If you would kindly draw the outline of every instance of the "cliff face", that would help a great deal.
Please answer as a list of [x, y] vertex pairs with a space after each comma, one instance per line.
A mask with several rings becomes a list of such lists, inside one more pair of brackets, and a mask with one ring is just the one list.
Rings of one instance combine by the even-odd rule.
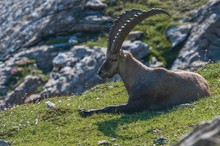
[[1, 40], [0, 45], [1, 48], [0, 53], [0, 60], [4, 61], [15, 53], [20, 50], [35, 44], [47, 36], [72, 30], [72, 26], [76, 25], [78, 21], [77, 17], [81, 14], [82, 9], [81, 8], [81, 0], [68, 0], [64, 1], [60, 0], [48, 0], [30, 1], [32, 0], [24, 1], [25, 0], [17, 1], [7, 1], [5, 0], [0, 3], [0, 10], [1, 8], [0, 14], [1, 18], [0, 19], [0, 26], [1, 30], [0, 39]]
[[196, 69], [206, 64], [211, 62], [215, 62], [220, 60], [220, 7], [220, 3], [218, 0], [214, 0], [209, 3], [203, 7], [194, 11], [194, 15], [193, 19], [192, 28], [189, 34], [188, 38], [185, 42], [179, 54], [172, 67], [172, 69]]
[[[90, 69], [101, 64], [96, 64], [95, 57], [101, 62], [104, 57], [104, 52], [100, 50], [81, 47], [82, 49], [75, 54], [71, 54], [71, 49], [75, 45], [84, 41], [85, 35], [78, 33], [78, 35], [72, 35], [78, 32], [99, 32], [108, 30], [112, 23], [112, 18], [103, 15], [103, 10], [107, 5], [99, 1], [73, 0], [44, 0], [34, 1], [30, 0], [12, 1], [4, 0], [0, 2], [0, 32], [0, 100], [3, 99], [8, 105], [23, 103], [26, 98], [33, 94], [36, 97], [40, 97], [43, 89], [48, 89], [42, 87], [46, 84], [48, 88], [51, 87], [50, 83], [45, 84], [49, 79], [47, 78], [55, 78], [56, 74], [65, 66], [59, 66], [61, 64], [72, 68], [78, 62], [82, 61], [85, 56], [92, 52], [97, 55], [89, 58], [95, 62], [91, 65]], [[65, 83], [73, 79], [70, 73], [68, 81], [52, 82], [60, 86], [65, 85]], [[52, 40], [48, 41], [49, 37], [63, 35], [64, 37], [60, 38], [56, 38], [57, 43]], [[97, 76], [92, 80], [88, 81], [87, 83], [93, 85], [99, 81]], [[70, 53], [63, 58], [59, 59], [60, 52], [70, 52]], [[84, 78], [88, 76], [83, 73], [88, 67], [79, 73], [83, 74], [81, 78], [84, 82]], [[82, 91], [81, 86], [84, 83], [80, 82], [79, 85], [74, 85]], [[53, 64], [56, 71], [50, 75], [49, 75], [53, 68]], [[62, 91], [58, 90], [56, 95], [61, 95]], [[75, 90], [66, 92], [66, 94], [75, 92]], [[63, 86], [62, 90], [68, 91]], [[67, 66], [65, 60], [69, 62]], [[55, 63], [57, 60], [62, 62]], [[81, 64], [86, 66], [85, 62]], [[46, 76], [46, 80], [42, 79]], [[100, 56], [101, 52], [101, 58], [96, 56]], [[58, 65], [58, 71], [56, 69]], [[66, 71], [69, 73], [72, 71]]]

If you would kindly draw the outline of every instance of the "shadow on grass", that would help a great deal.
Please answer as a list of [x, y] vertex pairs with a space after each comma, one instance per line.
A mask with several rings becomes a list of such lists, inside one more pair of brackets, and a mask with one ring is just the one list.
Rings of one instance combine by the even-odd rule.
[[108, 121], [97, 123], [99, 131], [100, 131], [106, 136], [115, 138], [118, 137], [122, 139], [131, 139], [133, 138], [132, 135], [128, 135], [124, 136], [118, 135], [116, 131], [119, 126], [122, 126], [127, 124], [136, 122], [137, 121], [144, 121], [149, 120], [155, 117], [159, 116], [163, 114], [169, 113], [175, 110], [176, 109], [168, 109], [170, 110], [156, 111], [147, 111], [139, 113], [129, 114], [123, 114], [120, 118], [114, 119]]

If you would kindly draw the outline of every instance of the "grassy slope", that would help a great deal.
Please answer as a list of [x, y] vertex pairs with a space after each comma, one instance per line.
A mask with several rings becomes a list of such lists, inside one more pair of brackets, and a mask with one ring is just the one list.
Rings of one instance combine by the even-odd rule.
[[[80, 96], [73, 96], [47, 99], [38, 104], [26, 104], [1, 112], [0, 113], [0, 139], [4, 139], [9, 141], [13, 141], [13, 145], [39, 145], [43, 146], [54, 145], [75, 145], [79, 144], [84, 145], [97, 145], [98, 141], [103, 140], [109, 140], [112, 144], [129, 145], [153, 145], [155, 140], [162, 136], [166, 138], [165, 144], [170, 145], [174, 143], [184, 134], [191, 130], [198, 123], [205, 120], [208, 120], [220, 114], [220, 99], [219, 91], [220, 85], [220, 63], [208, 65], [199, 71], [209, 82], [213, 96], [210, 98], [202, 99], [194, 103], [195, 105], [191, 107], [174, 108], [167, 111], [154, 112], [148, 111], [129, 115], [125, 114], [104, 114], [92, 115], [91, 117], [83, 118], [78, 115], [77, 109], [82, 108], [98, 108], [112, 104], [118, 104], [126, 102], [127, 98], [127, 94], [122, 83], [110, 83], [98, 85]], [[49, 100], [57, 104], [55, 109], [48, 109], [44, 102]], [[157, 129], [158, 132], [152, 132]]]

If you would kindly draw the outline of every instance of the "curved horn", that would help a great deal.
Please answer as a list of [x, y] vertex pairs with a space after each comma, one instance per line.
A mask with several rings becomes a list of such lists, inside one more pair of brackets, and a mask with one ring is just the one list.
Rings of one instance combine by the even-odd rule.
[[114, 39], [118, 32], [126, 22], [129, 18], [132, 18], [130, 17], [138, 13], [139, 13], [143, 12], [140, 10], [136, 10], [132, 9], [134, 10], [124, 12], [120, 15], [118, 16], [114, 22], [114, 24], [110, 30], [109, 34], [108, 43], [108, 49], [110, 49], [112, 45]]
[[154, 8], [147, 11], [133, 9], [129, 11], [127, 11], [121, 14], [116, 20], [109, 34], [108, 47], [108, 51], [112, 52], [110, 53], [115, 53], [119, 52], [123, 42], [131, 30], [138, 24], [143, 20], [147, 18], [156, 14], [165, 14], [169, 16], [170, 16], [170, 14], [164, 10], [159, 8]]

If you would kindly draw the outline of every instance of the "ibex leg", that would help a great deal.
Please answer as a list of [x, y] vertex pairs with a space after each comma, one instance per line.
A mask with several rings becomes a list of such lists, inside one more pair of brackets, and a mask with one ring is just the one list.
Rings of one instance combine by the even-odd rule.
[[80, 115], [83, 116], [89, 116], [93, 114], [94, 113], [129, 113], [140, 112], [144, 110], [144, 106], [142, 106], [142, 103], [144, 102], [134, 102], [132, 103], [120, 105], [107, 106], [107, 107], [100, 109], [83, 110], [78, 110]]

